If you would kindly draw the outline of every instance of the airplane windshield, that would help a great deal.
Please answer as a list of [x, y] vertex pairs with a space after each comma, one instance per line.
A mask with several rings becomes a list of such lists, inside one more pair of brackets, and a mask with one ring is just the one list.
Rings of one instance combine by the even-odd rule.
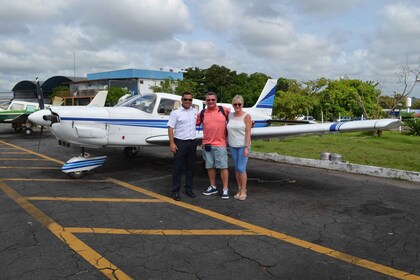
[[137, 96], [133, 97], [122, 103], [116, 106], [121, 107], [132, 107], [148, 113], [150, 113], [153, 111], [156, 101], [157, 97], [156, 94], [147, 94], [149, 95]]
[[7, 110], [9, 106], [11, 103], [11, 101], [0, 101], [0, 108], [4, 110]]

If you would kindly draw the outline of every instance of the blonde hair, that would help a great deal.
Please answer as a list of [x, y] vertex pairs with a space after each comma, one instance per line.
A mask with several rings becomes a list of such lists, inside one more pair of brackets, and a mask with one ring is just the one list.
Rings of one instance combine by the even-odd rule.
[[241, 95], [237, 95], [233, 97], [232, 102], [234, 102], [236, 100], [241, 102], [241, 104], [244, 104], [244, 100], [242, 96]]

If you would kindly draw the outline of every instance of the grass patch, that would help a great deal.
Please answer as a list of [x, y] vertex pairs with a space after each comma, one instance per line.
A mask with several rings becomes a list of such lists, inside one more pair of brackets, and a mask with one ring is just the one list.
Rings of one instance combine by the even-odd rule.
[[320, 159], [321, 152], [328, 152], [341, 154], [344, 160], [351, 163], [392, 168], [420, 172], [420, 137], [406, 135], [391, 131], [384, 131], [382, 137], [366, 136], [368, 135], [359, 132], [330, 134], [319, 136], [291, 137], [282, 139], [276, 138], [269, 139], [269, 141], [263, 140], [254, 140], [252, 143], [252, 151], [268, 153], [274, 153], [303, 158]]

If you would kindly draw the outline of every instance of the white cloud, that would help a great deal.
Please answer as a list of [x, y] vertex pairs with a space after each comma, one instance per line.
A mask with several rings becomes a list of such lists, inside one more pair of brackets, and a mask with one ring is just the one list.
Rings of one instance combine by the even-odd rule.
[[176, 69], [195, 67], [206, 68], [216, 63], [237, 71], [249, 73], [262, 72], [275, 77], [287, 77], [303, 81], [316, 79], [320, 77], [335, 78], [345, 75], [356, 79], [373, 80], [386, 75], [390, 80], [403, 60], [418, 63], [420, 39], [420, 8], [416, 1], [398, 0], [391, 2], [384, 0], [363, 1], [359, 0], [340, 1], [332, 0], [206, 0], [124, 0], [116, 2], [109, 0], [16, 0], [12, 1], [0, 0], [0, 91], [8, 91], [20, 80], [32, 79], [36, 76], [73, 75], [74, 59], [76, 55], [76, 75], [81, 76], [94, 72], [130, 68], [157, 69], [161, 67]]

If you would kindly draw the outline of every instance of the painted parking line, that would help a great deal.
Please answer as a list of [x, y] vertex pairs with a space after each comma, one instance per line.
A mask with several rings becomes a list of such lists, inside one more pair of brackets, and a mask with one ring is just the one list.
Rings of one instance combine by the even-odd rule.
[[5, 181], [24, 181], [43, 182], [71, 182], [74, 184], [96, 183], [108, 183], [111, 182], [107, 179], [98, 180], [96, 179], [80, 179], [76, 180], [72, 179], [58, 179], [38, 178], [3, 178], [0, 180]]
[[32, 167], [24, 166], [26, 167], [16, 166], [0, 166], [0, 169], [23, 169], [42, 170], [61, 170], [61, 168], [57, 167]]
[[140, 199], [118, 198], [85, 198], [65, 197], [26, 197], [24, 198], [30, 201], [60, 201], [81, 202], [120, 202], [125, 203], [129, 202], [134, 203], [163, 203], [163, 201], [156, 199]]
[[156, 198], [164, 201], [214, 218], [249, 230], [256, 233], [256, 234], [263, 235], [277, 239], [324, 255], [374, 271], [400, 279], [420, 280], [420, 276], [416, 275], [377, 263], [341, 252], [327, 247], [316, 244], [300, 239], [278, 232], [274, 231], [258, 226], [239, 220], [230, 217], [222, 214], [180, 201], [175, 201], [171, 198], [150, 191], [116, 179], [108, 178], [109, 180], [113, 181], [117, 184], [127, 188]]
[[0, 189], [4, 192], [34, 218], [53, 233], [56, 237], [69, 246], [69, 247], [76, 252], [97, 269], [110, 279], [133, 279], [122, 271], [103, 256], [98, 253], [70, 232], [66, 231], [62, 226], [57, 223], [42, 211], [29, 202], [23, 197], [0, 180]]
[[30, 154], [35, 155], [41, 158], [49, 160], [53, 162], [55, 162], [61, 165], [65, 163], [64, 162], [47, 156], [33, 151], [16, 145], [0, 140], [0, 144], [17, 149], [23, 151], [24, 151]]
[[[401, 279], [414, 279], [419, 280], [420, 276], [412, 274], [383, 265], [364, 259], [353, 256], [336, 250], [300, 239], [278, 232], [235, 219], [222, 214], [180, 201], [175, 201], [171, 198], [153, 192], [113, 178], [107, 178], [106, 181], [113, 182], [118, 185], [147, 195], [156, 199], [188, 209], [240, 227], [244, 228], [246, 232], [252, 232], [252, 235], [263, 235], [271, 237], [293, 245], [313, 251], [335, 259], [339, 260], [390, 276]], [[74, 236], [72, 230], [75, 233], [79, 231], [88, 231], [93, 229], [75, 228], [68, 228], [69, 232], [54, 222], [60, 228], [60, 232], [65, 232], [71, 236], [72, 240], [80, 246], [85, 246], [93, 251], [92, 255], [103, 257]], [[98, 228], [98, 233], [120, 232], [120, 234], [130, 234], [131, 231], [136, 231], [136, 229], [131, 230], [121, 229], [102, 229]], [[63, 163], [57, 160], [11, 144], [6, 144], [39, 156], [43, 158], [51, 160], [58, 163]], [[30, 205], [38, 211], [41, 211], [36, 208], [25, 199], [16, 193], [15, 196], [19, 196], [21, 200], [26, 201], [26, 204]], [[87, 257], [89, 262], [94, 259], [88, 253]], [[0, 187], [4, 188], [8, 187], [0, 182]], [[175, 230], [178, 234], [183, 232], [183, 230]], [[51, 219], [41, 212], [45, 216], [44, 219]], [[110, 262], [106, 260], [107, 264], [113, 266]], [[140, 232], [144, 232], [144, 230], [137, 230]], [[162, 229], [157, 231], [162, 233]], [[9, 188], [11, 192], [15, 192], [14, 191]], [[66, 241], [60, 238], [64, 243]], [[122, 279], [130, 279], [128, 278], [119, 278]]]
[[194, 230], [178, 230], [156, 229], [152, 230], [132, 229], [126, 229], [104, 228], [84, 228], [70, 227], [66, 227], [65, 230], [74, 233], [83, 233], [106, 234], [133, 235], [195, 235], [250, 235], [261, 235], [257, 233], [249, 230]]
[[48, 159], [38, 158], [0, 158], [0, 161], [49, 161]]

